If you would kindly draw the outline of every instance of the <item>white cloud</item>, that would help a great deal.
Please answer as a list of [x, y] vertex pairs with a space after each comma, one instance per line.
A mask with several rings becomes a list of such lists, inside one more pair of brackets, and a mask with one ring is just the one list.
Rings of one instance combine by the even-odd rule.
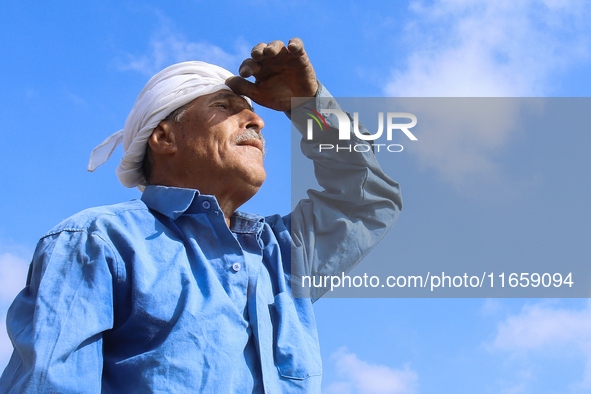
[[199, 60], [218, 65], [236, 73], [241, 62], [250, 56], [251, 47], [243, 39], [239, 39], [235, 42], [233, 51], [229, 52], [218, 46], [205, 42], [196, 42], [190, 41], [183, 35], [175, 32], [165, 25], [151, 38], [149, 53], [138, 55], [127, 54], [125, 60], [120, 61], [119, 68], [123, 70], [133, 70], [151, 77], [156, 73], [168, 66], [182, 61]]
[[4, 305], [9, 304], [16, 295], [24, 286], [27, 274], [28, 266], [28, 262], [21, 258], [11, 253], [5, 253], [0, 255], [0, 305]]
[[556, 309], [542, 304], [525, 306], [519, 315], [508, 317], [499, 327], [497, 335], [493, 343], [494, 348], [505, 350], [519, 349], [524, 350], [539, 349], [546, 346], [564, 345], [573, 342], [591, 344], [591, 309], [575, 310]]
[[83, 97], [72, 92], [69, 89], [65, 88], [63, 90], [63, 94], [66, 100], [67, 100], [71, 103], [78, 106], [83, 106], [88, 105], [86, 101]]
[[511, 133], [515, 131], [515, 126], [518, 122], [518, 116], [524, 116], [516, 102], [505, 101], [497, 99], [438, 99], [434, 101], [430, 99], [421, 100], [427, 109], [421, 109], [420, 124], [419, 140], [410, 151], [418, 155], [422, 166], [434, 168], [439, 171], [441, 177], [455, 185], [463, 185], [486, 174], [488, 182], [496, 177], [500, 167], [493, 159], [496, 150], [501, 148]]
[[511, 96], [536, 96], [548, 94], [551, 90], [550, 79], [558, 71], [589, 57], [588, 36], [590, 25], [587, 17], [591, 8], [589, 2], [573, 0], [525, 0], [521, 1], [505, 0], [436, 0], [433, 5], [427, 6], [420, 2], [412, 2], [411, 9], [416, 16], [406, 28], [413, 38], [414, 49], [408, 58], [405, 71], [395, 71], [385, 90], [389, 95], [418, 97]]
[[[552, 360], [558, 354], [568, 358], [583, 358], [586, 362], [583, 375], [580, 382], [573, 386], [573, 390], [591, 390], [591, 304], [580, 310], [561, 308], [548, 303], [539, 303], [532, 305], [526, 305], [518, 314], [509, 316], [499, 324], [496, 335], [493, 341], [486, 346], [491, 350], [507, 353], [514, 357], [529, 360], [530, 365], [548, 359]], [[533, 376], [527, 376], [522, 380], [530, 380]]]
[[414, 393], [416, 389], [418, 376], [415, 372], [409, 369], [408, 364], [402, 369], [394, 369], [384, 365], [371, 364], [358, 358], [354, 353], [350, 353], [346, 348], [340, 348], [331, 358], [335, 364], [336, 371], [341, 380], [331, 383], [328, 387], [325, 392], [332, 394], [393, 394]]
[[21, 291], [25, 284], [28, 269], [28, 265], [27, 261], [11, 253], [0, 254], [0, 347], [0, 371], [3, 371], [9, 359], [12, 352], [12, 346], [7, 334], [5, 324], [7, 309], [17, 294]]
[[484, 300], [484, 303], [481, 309], [481, 316], [484, 317], [489, 317], [498, 315], [502, 310], [503, 309], [503, 305], [500, 299], [492, 298], [488, 298]]
[[[406, 26], [408, 40], [413, 48], [400, 69], [393, 70], [390, 78], [384, 89], [386, 95], [401, 97], [484, 97], [541, 96], [552, 94], [557, 76], [565, 73], [568, 68], [589, 59], [589, 49], [591, 3], [583, 0], [436, 0], [428, 5], [419, 0], [411, 4], [412, 19]], [[466, 132], [457, 132], [457, 128], [447, 128], [447, 135], [439, 128], [430, 128], [421, 134], [415, 153], [424, 166], [435, 169], [444, 178], [457, 185], [485, 175], [492, 179], [499, 174], [493, 155], [510, 140], [510, 129], [496, 126], [494, 130], [486, 127], [470, 129]]]

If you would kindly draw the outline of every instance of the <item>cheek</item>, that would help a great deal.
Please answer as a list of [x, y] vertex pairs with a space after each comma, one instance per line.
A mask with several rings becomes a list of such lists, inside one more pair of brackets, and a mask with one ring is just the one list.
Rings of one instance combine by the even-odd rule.
[[193, 123], [186, 125], [185, 129], [186, 133], [182, 136], [182, 142], [193, 157], [197, 157], [200, 160], [205, 160], [217, 163], [221, 165], [239, 155], [233, 142], [232, 130], [235, 130], [237, 126], [228, 122], [223, 122], [211, 127], [203, 126], [199, 128], [193, 127]]
[[218, 151], [219, 142], [214, 135], [206, 135], [193, 133], [186, 136], [183, 142], [187, 148], [188, 148], [195, 154], [202, 156], [210, 156]]

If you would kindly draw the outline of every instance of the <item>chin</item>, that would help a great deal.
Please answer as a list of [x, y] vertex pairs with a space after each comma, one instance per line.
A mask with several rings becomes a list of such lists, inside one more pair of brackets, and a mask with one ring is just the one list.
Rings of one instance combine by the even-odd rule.
[[266, 175], [264, 172], [263, 175], [257, 179], [253, 180], [252, 185], [254, 187], [257, 189], [257, 193], [262, 186], [266, 179]]
[[263, 184], [266, 179], [266, 172], [264, 168], [262, 163], [255, 163], [257, 164], [249, 165], [245, 170], [245, 175], [243, 179], [248, 183], [255, 187], [260, 188]]

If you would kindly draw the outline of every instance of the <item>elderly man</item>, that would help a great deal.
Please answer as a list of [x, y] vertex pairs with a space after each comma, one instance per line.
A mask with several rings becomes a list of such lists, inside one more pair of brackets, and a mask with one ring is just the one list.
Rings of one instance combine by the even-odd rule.
[[[382, 173], [372, 152], [343, 155], [320, 152], [310, 140], [303, 144], [303, 152], [315, 161], [318, 180], [325, 192], [310, 192], [310, 199], [301, 202], [290, 216], [261, 217], [236, 211], [258, 191], [265, 179], [262, 120], [254, 113], [248, 97], [259, 104], [291, 115], [291, 97], [317, 97], [333, 108], [337, 105], [319, 83], [299, 38], [286, 45], [278, 41], [258, 45], [239, 70], [242, 77], [255, 76], [253, 83], [210, 64], [190, 62], [170, 66], [152, 78], [141, 93], [123, 128], [94, 150], [89, 166], [90, 171], [107, 160], [119, 142], [124, 144], [124, 156], [116, 172], [124, 186], [145, 188], [141, 200], [86, 210], [64, 221], [41, 238], [31, 264], [27, 284], [9, 310], [7, 326], [15, 351], [0, 381], [0, 393], [261, 393], [320, 392], [321, 362], [311, 298], [291, 298], [292, 287], [301, 282], [290, 261], [305, 275], [337, 274], [352, 268], [393, 225], [401, 206], [398, 185]], [[338, 133], [332, 124], [328, 133], [318, 133], [322, 141], [333, 141]]]

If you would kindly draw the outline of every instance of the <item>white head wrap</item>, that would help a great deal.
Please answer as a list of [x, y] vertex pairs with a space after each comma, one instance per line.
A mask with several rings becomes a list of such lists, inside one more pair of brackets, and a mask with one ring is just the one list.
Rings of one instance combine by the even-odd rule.
[[153, 131], [162, 120], [175, 110], [189, 103], [198, 97], [216, 92], [220, 90], [232, 90], [224, 84], [225, 80], [234, 74], [218, 66], [198, 61], [192, 61], [173, 65], [163, 70], [150, 79], [138, 97], [125, 123], [125, 127], [109, 137], [94, 149], [91, 155], [87, 171], [93, 171], [108, 160], [117, 146], [123, 142], [124, 155], [116, 171], [120, 181], [125, 187], [137, 187], [143, 191], [145, 185], [145, 181], [142, 175], [142, 162], [145, 154], [147, 142]]

